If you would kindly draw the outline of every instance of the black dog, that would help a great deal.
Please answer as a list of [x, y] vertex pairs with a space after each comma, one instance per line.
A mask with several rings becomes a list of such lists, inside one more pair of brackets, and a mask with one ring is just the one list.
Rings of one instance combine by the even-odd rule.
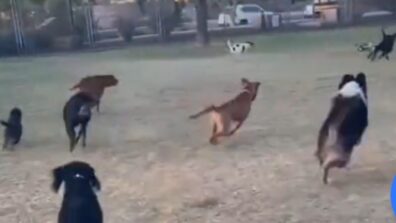
[[53, 177], [52, 190], [57, 193], [63, 181], [65, 184], [65, 191], [61, 208], [58, 217], [58, 223], [103, 223], [103, 216], [101, 208], [94, 190], [99, 191], [101, 187], [100, 182], [95, 174], [95, 170], [88, 164], [84, 162], [75, 161], [56, 168], [52, 171]]
[[23, 127], [22, 126], [22, 113], [21, 109], [17, 108], [13, 108], [10, 112], [10, 114], [9, 118], [7, 122], [2, 120], [1, 119], [1, 123], [4, 127], [5, 125], [4, 138], [3, 149], [7, 149], [9, 145], [13, 149], [14, 145], [18, 144], [21, 138], [22, 134]]
[[323, 181], [327, 185], [327, 180], [330, 169], [335, 167], [342, 168], [348, 164], [354, 148], [356, 146], [360, 143], [362, 137], [368, 125], [367, 90], [366, 79], [365, 74], [360, 73], [355, 77], [348, 74], [343, 76], [338, 88], [339, 89], [332, 101], [332, 106], [329, 113], [322, 126], [319, 133], [317, 150], [315, 154], [324, 170]]
[[396, 37], [396, 33], [391, 35], [385, 33], [384, 29], [382, 29], [382, 41], [374, 47], [374, 50], [368, 54], [367, 58], [372, 60], [373, 62], [376, 58], [378, 53], [381, 52], [381, 54], [379, 58], [377, 59], [380, 59], [384, 57], [388, 60], [389, 60], [389, 55], [393, 50], [394, 44]]
[[[70, 144], [70, 152], [72, 152], [75, 146], [78, 142], [81, 136], [82, 138], [82, 146], [85, 147], [86, 145], [86, 140], [87, 126], [91, 118], [91, 108], [96, 102], [91, 96], [86, 93], [81, 92], [72, 96], [67, 102], [64, 107], [63, 112], [63, 117], [67, 133], [69, 138]], [[76, 137], [76, 128], [79, 127], [79, 132]]]

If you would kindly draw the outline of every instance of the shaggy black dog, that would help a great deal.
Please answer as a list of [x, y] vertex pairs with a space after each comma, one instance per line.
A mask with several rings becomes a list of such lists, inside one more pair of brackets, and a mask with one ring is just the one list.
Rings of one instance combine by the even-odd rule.
[[368, 60], [369, 58], [372, 62], [373, 61], [377, 58], [377, 54], [381, 52], [381, 54], [378, 59], [380, 59], [384, 57], [388, 60], [389, 60], [389, 55], [393, 50], [394, 44], [396, 37], [396, 33], [394, 34], [386, 34], [383, 28], [382, 31], [382, 41], [374, 47], [374, 50], [368, 54]]
[[[91, 118], [91, 108], [96, 102], [91, 96], [86, 93], [81, 92], [72, 96], [67, 102], [64, 107], [63, 112], [63, 117], [66, 129], [67, 134], [69, 138], [70, 144], [70, 151], [71, 153], [82, 136], [82, 146], [84, 147], [86, 146], [86, 142], [87, 126]], [[79, 127], [79, 131], [76, 135], [76, 128]]]
[[53, 178], [52, 189], [56, 194], [64, 181], [65, 189], [62, 205], [58, 217], [58, 223], [103, 223], [103, 216], [101, 208], [94, 190], [99, 191], [101, 186], [99, 181], [95, 174], [95, 170], [87, 163], [78, 161], [74, 161], [62, 166], [56, 168], [52, 170]]
[[17, 144], [18, 144], [21, 138], [22, 134], [23, 127], [22, 124], [22, 113], [21, 109], [17, 108], [13, 108], [10, 112], [9, 118], [8, 121], [6, 121], [0, 120], [1, 124], [5, 127], [3, 149], [7, 149], [10, 146], [12, 148]]
[[367, 91], [366, 78], [365, 74], [360, 73], [355, 77], [348, 75], [344, 75], [339, 85], [339, 90], [332, 100], [332, 106], [329, 113], [322, 126], [319, 133], [317, 150], [315, 154], [324, 170], [323, 181], [326, 185], [328, 181], [327, 179], [330, 169], [335, 167], [342, 168], [348, 164], [354, 148], [359, 144], [368, 124]]

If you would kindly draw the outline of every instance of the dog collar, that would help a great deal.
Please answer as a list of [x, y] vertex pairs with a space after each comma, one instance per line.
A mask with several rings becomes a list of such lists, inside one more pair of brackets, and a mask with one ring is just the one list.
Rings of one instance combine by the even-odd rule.
[[246, 93], [245, 92], [252, 96], [253, 98], [253, 94], [252, 91], [250, 91], [246, 89], [245, 88], [242, 92], [242, 93]]
[[78, 174], [76, 174], [72, 177], [80, 179], [84, 179], [86, 178], [82, 175], [77, 173]]

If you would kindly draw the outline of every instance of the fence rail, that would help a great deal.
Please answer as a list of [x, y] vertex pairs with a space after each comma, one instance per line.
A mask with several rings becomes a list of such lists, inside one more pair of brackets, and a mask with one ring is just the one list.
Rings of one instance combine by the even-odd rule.
[[[196, 25], [194, 5], [190, 4], [182, 4], [173, 0], [144, 0], [143, 6], [137, 3], [130, 3], [98, 5], [91, 0], [3, 0], [10, 3], [3, 8], [0, 4], [0, 55], [7, 55], [33, 53], [90, 47], [97, 47], [105, 45], [120, 45], [120, 42], [142, 41], [142, 39], [164, 41], [188, 38], [196, 34]], [[230, 11], [230, 7], [226, 7], [227, 10], [216, 8], [216, 13], [210, 12], [212, 20], [208, 20], [208, 28], [210, 33], [215, 36], [219, 35], [223, 36], [244, 33], [255, 33], [270, 29], [291, 30], [318, 29], [329, 25], [333, 26], [373, 21], [379, 21], [378, 18], [391, 21], [395, 21], [396, 2], [385, 0], [339, 0], [337, 7], [337, 22], [332, 24], [326, 24], [326, 13], [311, 15], [307, 15], [303, 4], [299, 7], [286, 8], [276, 11], [265, 8], [261, 21], [257, 24], [257, 18], [247, 18], [244, 25], [240, 25], [236, 20], [238, 16], [235, 10], [231, 18], [232, 24], [220, 24], [216, 17], [220, 17], [220, 13]], [[377, 12], [382, 16], [376, 17], [370, 17]], [[208, 4], [208, 10], [211, 10], [212, 5]], [[249, 0], [242, 1], [249, 4]]]

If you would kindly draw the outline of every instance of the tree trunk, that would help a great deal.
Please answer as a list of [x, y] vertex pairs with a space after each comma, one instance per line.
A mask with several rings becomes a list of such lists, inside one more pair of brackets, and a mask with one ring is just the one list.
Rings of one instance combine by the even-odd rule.
[[74, 30], [74, 24], [73, 9], [72, 1], [71, 0], [67, 0], [66, 3], [66, 8], [67, 6], [66, 10], [68, 11], [68, 14], [70, 26], [72, 33]]
[[197, 31], [197, 42], [202, 46], [207, 46], [209, 43], [209, 37], [207, 21], [208, 14], [207, 1], [208, 0], [196, 0], [196, 11]]

